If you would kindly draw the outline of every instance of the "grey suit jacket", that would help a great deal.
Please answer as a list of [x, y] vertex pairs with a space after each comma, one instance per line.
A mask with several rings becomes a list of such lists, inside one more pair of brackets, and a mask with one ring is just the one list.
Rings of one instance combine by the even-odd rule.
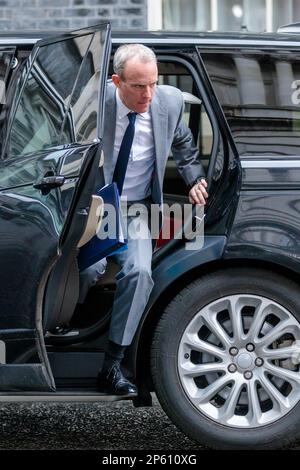
[[[187, 185], [192, 184], [197, 178], [206, 175], [198, 158], [198, 151], [193, 142], [192, 134], [182, 118], [183, 114], [184, 106], [183, 98], [181, 92], [176, 88], [169, 86], [163, 85], [157, 87], [150, 108], [152, 120], [156, 162], [152, 183], [152, 201], [157, 204], [162, 204], [162, 193], [163, 181], [167, 160], [171, 149], [177, 166], [179, 171]], [[112, 82], [108, 82], [105, 107], [104, 131], [103, 136], [104, 170], [105, 184], [111, 183], [116, 162], [113, 156], [116, 121], [116, 87]]]

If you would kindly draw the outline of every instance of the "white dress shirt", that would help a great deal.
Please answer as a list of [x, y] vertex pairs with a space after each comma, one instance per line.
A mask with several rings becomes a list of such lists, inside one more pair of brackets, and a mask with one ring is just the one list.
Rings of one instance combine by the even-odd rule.
[[[147, 198], [151, 193], [151, 184], [155, 161], [155, 151], [152, 126], [151, 115], [149, 111], [136, 115], [134, 138], [130, 154], [122, 192], [122, 198], [126, 197], [128, 201], [136, 201]], [[124, 134], [129, 123], [127, 115], [131, 110], [125, 106], [121, 99], [117, 89], [116, 98], [117, 105], [116, 112], [116, 128], [114, 146], [114, 157], [116, 161]]]

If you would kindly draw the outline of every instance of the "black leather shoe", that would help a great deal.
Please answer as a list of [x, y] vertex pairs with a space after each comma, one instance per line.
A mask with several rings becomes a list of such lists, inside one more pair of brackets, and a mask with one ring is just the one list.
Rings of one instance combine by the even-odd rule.
[[119, 365], [114, 365], [109, 368], [105, 368], [98, 373], [97, 383], [99, 391], [113, 395], [136, 396], [138, 392], [137, 387], [124, 377], [120, 369]]

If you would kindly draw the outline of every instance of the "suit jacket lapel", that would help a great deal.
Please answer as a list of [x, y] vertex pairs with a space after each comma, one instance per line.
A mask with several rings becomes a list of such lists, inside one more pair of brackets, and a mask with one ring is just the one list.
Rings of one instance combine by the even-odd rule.
[[104, 175], [106, 184], [111, 182], [113, 174], [114, 169], [116, 162], [113, 155], [116, 125], [116, 87], [112, 84], [108, 84], [107, 89], [107, 95], [105, 107], [104, 126], [103, 144], [104, 162]]
[[163, 175], [167, 149], [166, 148], [167, 136], [168, 118], [168, 114], [166, 109], [159, 99], [157, 91], [153, 98], [150, 109], [152, 121], [153, 133], [155, 150], [156, 160], [156, 166], [158, 182], [160, 190], [162, 192]]

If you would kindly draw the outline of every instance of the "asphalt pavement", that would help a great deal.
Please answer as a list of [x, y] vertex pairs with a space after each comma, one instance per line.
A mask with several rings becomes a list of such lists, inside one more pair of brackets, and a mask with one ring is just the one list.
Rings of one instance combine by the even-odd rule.
[[135, 408], [130, 401], [107, 403], [16, 403], [0, 404], [0, 450], [14, 450], [152, 450], [201, 450], [200, 446], [186, 436], [173, 425], [159, 405], [156, 399], [154, 399], [154, 407]]

